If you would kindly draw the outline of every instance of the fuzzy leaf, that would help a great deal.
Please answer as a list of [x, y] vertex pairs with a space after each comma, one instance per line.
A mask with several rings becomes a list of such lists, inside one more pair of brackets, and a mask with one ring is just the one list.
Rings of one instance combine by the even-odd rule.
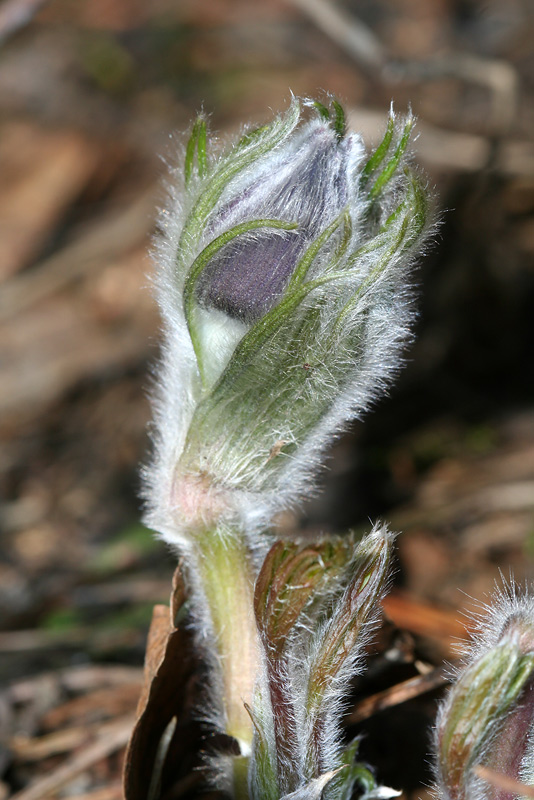
[[287, 638], [304, 610], [321, 585], [327, 582], [332, 572], [338, 571], [348, 561], [350, 542], [340, 540], [328, 541], [309, 547], [300, 547], [295, 543], [279, 541], [274, 544], [267, 555], [257, 578], [254, 601], [257, 624], [267, 648], [268, 656], [275, 659], [280, 657], [285, 647]]
[[385, 591], [392, 546], [392, 538], [389, 534], [376, 533], [371, 534], [362, 541], [357, 551], [356, 570], [353, 578], [324, 630], [320, 634], [320, 640], [317, 644], [315, 656], [310, 667], [308, 687], [308, 709], [318, 709], [325, 693], [331, 682], [336, 680], [346, 661], [357, 646], [363, 629], [374, 616], [380, 600]]

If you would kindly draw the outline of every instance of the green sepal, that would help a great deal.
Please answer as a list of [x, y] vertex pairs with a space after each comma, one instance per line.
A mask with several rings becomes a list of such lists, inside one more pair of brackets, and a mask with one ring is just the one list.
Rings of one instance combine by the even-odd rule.
[[392, 259], [407, 251], [417, 240], [426, 226], [427, 212], [426, 196], [423, 188], [415, 175], [407, 170], [407, 176], [408, 190], [405, 198], [389, 216], [378, 234], [373, 239], [362, 246], [349, 257], [348, 262], [350, 266], [355, 266], [366, 256], [381, 249], [383, 253], [377, 257], [377, 263], [339, 313], [334, 329], [333, 334], [341, 329], [346, 318], [351, 314], [363, 297], [381, 277], [391, 263]]
[[283, 324], [292, 320], [295, 312], [310, 293], [324, 285], [334, 281], [347, 279], [346, 270], [327, 272], [320, 277], [307, 281], [305, 279], [311, 265], [321, 250], [345, 219], [344, 211], [308, 248], [298, 263], [280, 302], [255, 323], [239, 343], [228, 366], [222, 375], [212, 394], [213, 399], [225, 391], [227, 385], [231, 386], [242, 372], [248, 368], [250, 361], [267, 340], [282, 328]]
[[[345, 209], [308, 247], [296, 266], [285, 291], [285, 296], [289, 296], [297, 287], [302, 285], [311, 266], [324, 246], [342, 225], [344, 226], [344, 236], [346, 235], [347, 221], [347, 217], [350, 219], [349, 211]], [[336, 262], [340, 256], [336, 253]]]

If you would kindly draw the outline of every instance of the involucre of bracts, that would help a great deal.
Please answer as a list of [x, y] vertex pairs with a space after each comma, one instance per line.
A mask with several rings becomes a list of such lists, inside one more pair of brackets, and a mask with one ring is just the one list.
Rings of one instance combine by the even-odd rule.
[[269, 523], [275, 512], [296, 502], [310, 486], [333, 436], [352, 418], [361, 414], [399, 367], [399, 349], [408, 338], [411, 318], [408, 272], [426, 233], [426, 194], [406, 158], [413, 119], [389, 117], [383, 141], [371, 156], [366, 156], [360, 135], [346, 132], [342, 107], [292, 99], [288, 110], [261, 128], [250, 130], [226, 146], [212, 145], [203, 116], [196, 121], [184, 153], [184, 168], [172, 172], [169, 206], [160, 215], [160, 233], [155, 249], [157, 294], [164, 322], [164, 347], [156, 403], [154, 460], [146, 472], [147, 522], [171, 543], [185, 546], [198, 529], [224, 519], [251, 532]]

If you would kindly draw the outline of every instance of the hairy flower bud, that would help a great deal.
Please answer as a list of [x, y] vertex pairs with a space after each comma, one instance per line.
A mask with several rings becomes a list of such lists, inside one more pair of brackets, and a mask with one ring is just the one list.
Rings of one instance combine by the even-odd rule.
[[440, 710], [436, 730], [436, 762], [439, 794], [443, 800], [512, 800], [521, 795], [521, 784], [534, 785], [534, 598], [498, 595], [482, 623], [478, 640]]
[[259, 219], [285, 219], [299, 226], [292, 235], [273, 235], [272, 229], [258, 230], [253, 237], [235, 239], [212, 259], [200, 277], [197, 294], [200, 303], [208, 307], [217, 308], [235, 318], [252, 323], [270, 310], [281, 297], [287, 284], [306, 248], [343, 209], [348, 201], [347, 169], [350, 163], [357, 162], [363, 153], [360, 142], [353, 138], [340, 140], [334, 129], [320, 120], [316, 120], [291, 142], [291, 149], [281, 155], [276, 151], [262, 164], [262, 178], [239, 198], [230, 200], [220, 211], [214, 224], [228, 226], [255, 217]]
[[[382, 145], [367, 159], [360, 136], [346, 132], [342, 107], [293, 100], [287, 112], [262, 128], [251, 130], [216, 156], [208, 153], [205, 119], [196, 120], [185, 154], [184, 180], [169, 209], [162, 214], [157, 256], [157, 282], [166, 335], [157, 414], [155, 462], [147, 472], [148, 522], [170, 542], [184, 544], [195, 531], [222, 519], [244, 525], [249, 531], [269, 522], [275, 512], [299, 499], [311, 481], [334, 434], [365, 409], [398, 366], [398, 348], [406, 338], [410, 317], [406, 272], [421, 242], [425, 227], [425, 193], [405, 161], [413, 119], [397, 122], [391, 114]], [[312, 118], [303, 120], [305, 106]]]

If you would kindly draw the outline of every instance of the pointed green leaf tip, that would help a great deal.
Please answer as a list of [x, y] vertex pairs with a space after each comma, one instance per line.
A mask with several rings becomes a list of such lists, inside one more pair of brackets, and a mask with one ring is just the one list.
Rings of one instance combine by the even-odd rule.
[[376, 534], [366, 537], [359, 546], [357, 550], [353, 577], [324, 630], [320, 632], [315, 657], [310, 668], [307, 709], [316, 713], [319, 708], [331, 682], [335, 680], [357, 645], [366, 625], [376, 612], [379, 602], [385, 591], [392, 548], [392, 539], [391, 535]]
[[406, 121], [399, 141], [393, 153], [387, 162], [383, 170], [379, 173], [369, 191], [370, 198], [374, 200], [385, 188], [397, 170], [406, 152], [411, 133], [415, 122], [414, 118], [410, 116]]
[[280, 800], [321, 800], [323, 795], [323, 791], [327, 785], [336, 775], [339, 770], [332, 770], [312, 780], [304, 786], [289, 794], [284, 795]]
[[356, 760], [361, 739], [359, 736], [346, 746], [343, 751], [341, 757], [343, 768], [339, 771], [332, 784], [334, 792], [332, 796], [339, 800], [350, 800], [353, 796], [355, 786], [358, 785], [363, 790], [364, 796], [369, 797], [378, 787], [374, 776], [368, 767]]
[[194, 123], [190, 137], [186, 147], [184, 169], [185, 183], [187, 187], [192, 177], [194, 165], [195, 155], [197, 159], [197, 171], [199, 178], [203, 178], [207, 170], [207, 128], [205, 119], [200, 116]]

